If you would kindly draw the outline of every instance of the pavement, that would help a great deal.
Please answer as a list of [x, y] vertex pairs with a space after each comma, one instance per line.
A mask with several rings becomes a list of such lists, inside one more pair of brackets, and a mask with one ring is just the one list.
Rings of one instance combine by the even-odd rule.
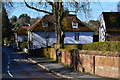
[[64, 64], [57, 63], [56, 61], [47, 59], [42, 57], [34, 57], [30, 56], [25, 53], [23, 53], [17, 52], [27, 58], [34, 63], [35, 63], [39, 66], [48, 71], [60, 77], [70, 79], [75, 79], [73, 80], [78, 79], [85, 79], [85, 80], [89, 78], [90, 79], [94, 80], [98, 79], [103, 80], [115, 80], [112, 78], [106, 78], [94, 75], [83, 73], [77, 72], [73, 70], [68, 67], [63, 65]]

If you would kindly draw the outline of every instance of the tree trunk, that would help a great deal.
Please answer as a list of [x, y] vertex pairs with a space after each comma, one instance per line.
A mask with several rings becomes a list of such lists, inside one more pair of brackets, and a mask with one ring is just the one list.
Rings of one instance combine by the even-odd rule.
[[55, 2], [54, 5], [54, 14], [53, 12], [54, 16], [54, 20], [55, 22], [54, 23], [55, 27], [55, 31], [57, 40], [56, 44], [60, 45], [59, 47], [57, 48], [61, 48], [62, 47], [61, 44], [65, 41], [64, 40], [63, 38], [65, 38], [61, 36], [63, 36], [63, 32], [61, 28], [62, 28], [62, 22], [61, 24], [63, 15], [61, 14], [63, 14], [63, 10], [62, 3], [60, 0], [59, 2]]

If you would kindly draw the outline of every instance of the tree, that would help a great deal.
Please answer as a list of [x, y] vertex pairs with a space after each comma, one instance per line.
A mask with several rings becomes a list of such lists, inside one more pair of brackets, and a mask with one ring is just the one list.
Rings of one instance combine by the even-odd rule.
[[8, 42], [13, 39], [15, 38], [12, 38], [13, 34], [12, 28], [12, 24], [10, 22], [8, 18], [8, 13], [9, 15], [12, 10], [13, 12], [14, 4], [13, 2], [0, 2], [1, 6], [2, 10], [1, 8], [2, 12], [2, 20], [1, 18], [2, 22], [2, 40], [4, 43], [4, 39], [9, 41], [6, 42]]
[[17, 21], [17, 17], [15, 16], [13, 16], [10, 18], [10, 22], [13, 24]]
[[[41, 9], [34, 7], [33, 3], [32, 4], [33, 6], [29, 5], [26, 1], [25, 3], [25, 0], [24, 0], [25, 4], [28, 8], [33, 9], [37, 11], [46, 13], [54, 16], [54, 19], [55, 31], [57, 39], [57, 44], [62, 44], [63, 42], [63, 40], [64, 36], [63, 38], [64, 32], [62, 30], [62, 24], [61, 24], [63, 17], [64, 17], [70, 13], [70, 12], [74, 12], [74, 13], [83, 11], [85, 14], [88, 14], [89, 10], [90, 12], [89, 4], [90, 2], [86, 1], [88, 2], [78, 2], [74, 0], [74, 2], [68, 2], [70, 3], [64, 2], [61, 0], [56, 0], [52, 1], [48, 0], [44, 0], [47, 2], [40, 2], [39, 1], [38, 6], [41, 5], [43, 5], [40, 7], [44, 6], [43, 7], [45, 6], [50, 8], [42, 9]], [[48, 9], [50, 10], [47, 10]]]
[[13, 11], [15, 7], [14, 4], [18, 4], [11, 1], [13, 0], [9, 1], [2, 2], [2, 7], [4, 7], [5, 8], [8, 15]]
[[[4, 41], [7, 42], [6, 44], [7, 44], [14, 40], [15, 39], [11, 36], [13, 36], [12, 25], [9, 21], [7, 13], [4, 7], [3, 6], [2, 13], [2, 40], [4, 44]], [[6, 40], [7, 40], [8, 41], [6, 41]]]
[[19, 23], [19, 26], [28, 26], [29, 23], [30, 25], [30, 17], [26, 14], [21, 14], [18, 19], [17, 22], [18, 25]]
[[99, 28], [100, 24], [99, 20], [90, 20], [88, 23], [88, 24], [93, 31], [94, 29], [94, 34], [98, 35], [99, 33]]
[[30, 22], [31, 25], [35, 23], [39, 18], [32, 18], [31, 17]]
[[117, 9], [119, 13], [120, 11], [120, 0], [117, 5]]
[[12, 34], [12, 29], [11, 31], [12, 27], [12, 26], [9, 21], [8, 16], [4, 7], [3, 6], [2, 13], [2, 38], [4, 39], [6, 37], [10, 37]]

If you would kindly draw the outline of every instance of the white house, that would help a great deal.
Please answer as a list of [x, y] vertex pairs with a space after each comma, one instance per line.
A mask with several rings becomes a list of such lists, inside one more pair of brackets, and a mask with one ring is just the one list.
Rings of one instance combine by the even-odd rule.
[[[32, 27], [29, 31], [29, 38], [30, 44], [32, 49], [35, 49], [48, 46], [52, 46], [55, 42], [56, 44], [56, 36], [54, 26], [54, 19], [52, 15], [46, 15], [41, 19], [39, 19], [36, 23], [32, 25]], [[62, 21], [62, 29], [64, 32], [65, 33], [64, 38], [64, 44], [83, 44], [92, 43], [93, 41], [93, 31], [82, 22], [78, 19], [76, 15], [69, 15], [65, 17], [64, 17]]]
[[120, 41], [120, 12], [102, 12], [100, 21], [99, 34], [99, 42], [110, 41]]
[[31, 28], [31, 26], [21, 26], [23, 27], [19, 27], [17, 30], [13, 30], [15, 31], [14, 35], [15, 33], [15, 40], [17, 47], [17, 49], [20, 49], [20, 44], [25, 40], [23, 39], [28, 39], [28, 34], [27, 30]]

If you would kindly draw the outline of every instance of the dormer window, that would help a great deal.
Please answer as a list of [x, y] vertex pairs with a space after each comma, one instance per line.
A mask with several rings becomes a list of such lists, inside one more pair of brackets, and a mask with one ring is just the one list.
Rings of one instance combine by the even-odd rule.
[[44, 27], [48, 27], [48, 22], [46, 21], [44, 22], [42, 22], [42, 26]]
[[72, 27], [74, 28], [78, 28], [78, 22], [72, 22]]

